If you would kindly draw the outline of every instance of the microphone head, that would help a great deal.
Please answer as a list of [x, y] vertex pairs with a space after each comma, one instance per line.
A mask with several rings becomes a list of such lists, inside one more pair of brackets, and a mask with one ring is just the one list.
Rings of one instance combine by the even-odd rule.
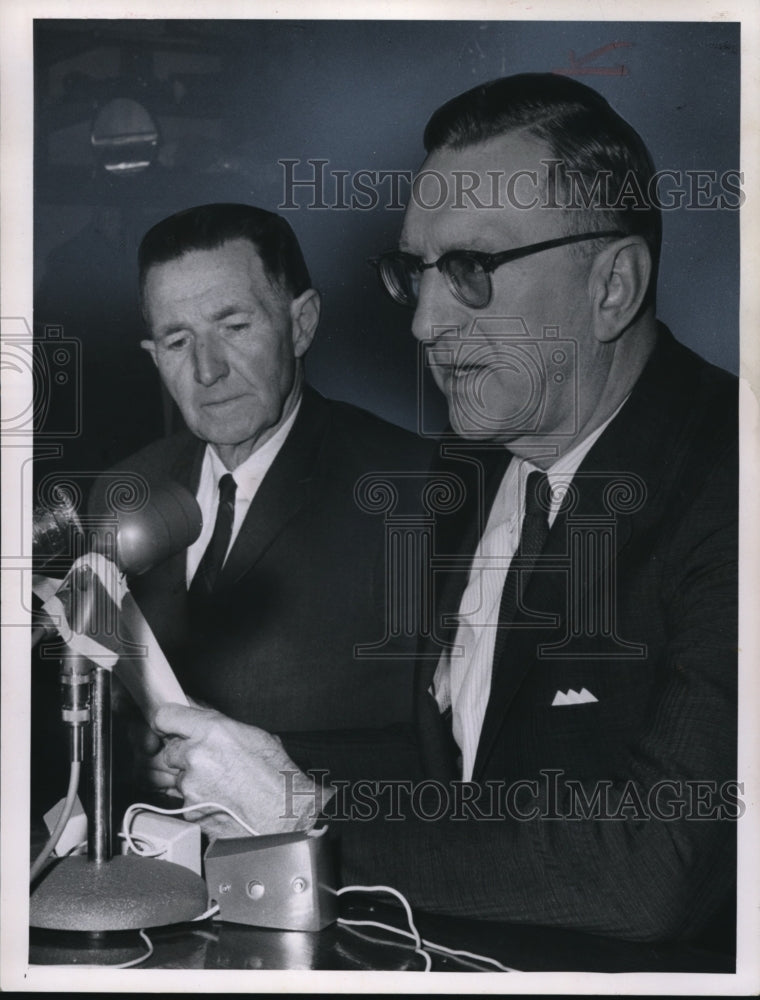
[[137, 511], [119, 513], [116, 540], [116, 560], [121, 571], [133, 576], [138, 576], [191, 545], [200, 535], [202, 524], [201, 511], [195, 498], [186, 488], [175, 482], [168, 481], [160, 486], [151, 486], [148, 502]]
[[33, 569], [38, 573], [44, 570], [60, 569], [62, 564], [67, 568], [73, 562], [81, 548], [83, 533], [82, 527], [73, 502], [62, 502], [54, 506], [36, 506], [33, 511], [32, 520], [32, 547]]

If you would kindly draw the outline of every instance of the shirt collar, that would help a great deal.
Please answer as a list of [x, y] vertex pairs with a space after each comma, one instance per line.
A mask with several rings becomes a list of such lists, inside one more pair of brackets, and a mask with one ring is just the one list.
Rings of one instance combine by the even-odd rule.
[[[552, 465], [545, 470], [551, 482], [561, 477], [564, 482], [575, 473], [590, 450], [609, 425], [613, 421], [627, 401], [630, 394], [628, 394], [606, 420], [585, 437], [574, 445], [571, 449], [558, 457]], [[521, 459], [520, 462], [529, 472], [540, 469], [528, 459]]]
[[[546, 471], [552, 490], [552, 501], [548, 517], [550, 525], [553, 524], [565, 492], [557, 487], [567, 487], [591, 448], [618, 414], [629, 398], [629, 393], [609, 417], [593, 431], [556, 460]], [[519, 481], [524, 481], [530, 471], [541, 471], [527, 459], [520, 459], [514, 470], [519, 476]], [[519, 470], [524, 470], [521, 476]]]
[[[254, 450], [251, 455], [231, 472], [237, 485], [236, 501], [249, 502], [262, 482], [289, 433], [295, 421], [301, 405], [300, 398], [293, 411], [287, 419], [261, 447]], [[222, 476], [228, 471], [214, 449], [207, 444], [206, 455], [211, 467], [214, 482], [218, 483]]]

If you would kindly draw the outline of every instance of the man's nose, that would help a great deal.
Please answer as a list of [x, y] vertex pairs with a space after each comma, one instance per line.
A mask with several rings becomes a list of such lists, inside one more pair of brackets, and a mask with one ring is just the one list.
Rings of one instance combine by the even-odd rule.
[[195, 343], [194, 356], [194, 372], [196, 381], [202, 385], [207, 386], [213, 385], [216, 381], [227, 376], [229, 372], [229, 367], [223, 349], [211, 338], [198, 338]]
[[412, 322], [412, 332], [417, 341], [428, 342], [438, 340], [443, 334], [455, 332], [459, 329], [455, 315], [456, 303], [446, 285], [445, 278], [433, 267], [422, 274], [419, 286], [417, 303]]

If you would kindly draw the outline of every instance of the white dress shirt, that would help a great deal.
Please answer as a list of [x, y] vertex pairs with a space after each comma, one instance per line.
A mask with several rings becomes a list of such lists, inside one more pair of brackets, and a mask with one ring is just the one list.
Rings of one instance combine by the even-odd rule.
[[[458, 625], [454, 647], [442, 654], [434, 675], [433, 692], [441, 712], [451, 707], [453, 736], [462, 753], [462, 780], [471, 780], [482, 725], [490, 693], [494, 650], [501, 597], [510, 563], [519, 542], [525, 506], [525, 485], [528, 475], [537, 468], [528, 461], [515, 457], [509, 464], [493, 502], [485, 529], [476, 549], [457, 615]], [[552, 503], [548, 516], [549, 526], [553, 525], [567, 487], [587, 453], [622, 407], [624, 400], [608, 420], [556, 461], [546, 472], [552, 489]]]
[[[232, 471], [236, 486], [234, 518], [228, 553], [233, 544], [258, 489], [291, 430], [301, 404], [300, 399], [293, 412], [273, 436]], [[212, 447], [207, 445], [205, 451], [196, 498], [201, 510], [203, 525], [199, 538], [187, 549], [186, 578], [188, 588], [211, 538], [215, 523], [219, 497], [218, 492], [219, 479], [228, 471]]]

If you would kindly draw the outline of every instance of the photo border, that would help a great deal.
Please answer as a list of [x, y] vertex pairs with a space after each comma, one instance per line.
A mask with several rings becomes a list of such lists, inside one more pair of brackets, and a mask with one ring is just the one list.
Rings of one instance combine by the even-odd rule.
[[[473, 2], [467, 5], [419, 0], [412, 5], [397, 1], [353, 3], [320, 1], [313, 4], [308, 18], [469, 20], [678, 21], [740, 21], [742, 28], [742, 165], [747, 200], [741, 212], [741, 468], [739, 776], [745, 783], [746, 815], [738, 825], [740, 884], [736, 974], [678, 974], [524, 973], [505, 979], [503, 973], [433, 973], [419, 977], [401, 973], [363, 973], [343, 972], [257, 972], [243, 971], [224, 971], [126, 970], [28, 967], [28, 881], [25, 866], [18, 861], [28, 855], [28, 761], [30, 705], [29, 635], [21, 628], [3, 628], [2, 717], [2, 847], [0, 973], [4, 990], [79, 991], [246, 992], [428, 992], [531, 993], [746, 994], [760, 990], [758, 842], [760, 728], [757, 724], [760, 617], [757, 613], [760, 584], [758, 423], [760, 383], [760, 281], [758, 170], [760, 163], [760, 88], [758, 84], [760, 10], [751, 2], [717, 4], [703, 0], [648, 0], [614, 7], [614, 17], [601, 16], [597, 2], [587, 0], [523, 3]], [[157, 7], [148, 0], [76, 2], [6, 0], [0, 12], [0, 104], [2, 229], [0, 314], [5, 328], [9, 318], [32, 316], [32, 169], [33, 105], [32, 24], [34, 18], [198, 18], [303, 18], [303, 5], [292, 0], [279, 3], [197, 0], [170, 0]], [[19, 495], [20, 463], [29, 454], [20, 443], [2, 443], [3, 552], [13, 550], [12, 534], [21, 522], [28, 538], [31, 497]], [[2, 581], [3, 606], [8, 614], [23, 615], [16, 574], [4, 562]], [[3, 394], [3, 411], [16, 413], [20, 397]]]

